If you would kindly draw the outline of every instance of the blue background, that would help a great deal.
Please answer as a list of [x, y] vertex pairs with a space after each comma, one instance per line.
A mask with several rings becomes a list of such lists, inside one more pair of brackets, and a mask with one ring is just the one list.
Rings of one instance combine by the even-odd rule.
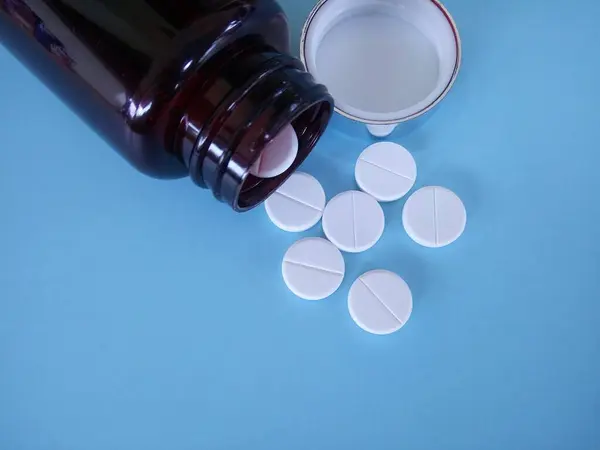
[[[450, 0], [446, 3], [460, 26], [464, 48], [464, 66], [454, 90], [425, 125], [407, 137], [393, 137], [413, 152], [419, 168], [418, 185], [437, 184], [452, 188], [464, 199], [470, 219], [466, 233], [455, 245], [439, 250], [422, 249], [408, 238], [401, 225], [402, 202], [385, 206], [387, 230], [377, 247], [361, 255], [346, 255], [347, 277], [339, 292], [326, 301], [309, 303], [296, 298], [285, 288], [279, 270], [284, 252], [299, 236], [281, 232], [270, 223], [262, 208], [237, 216], [186, 180], [162, 183], [135, 172], [7, 52], [0, 48], [0, 450], [385, 449], [461, 450], [480, 449], [600, 449], [600, 434], [600, 218], [600, 121], [598, 75], [600, 68], [600, 3], [592, 1], [518, 0], [490, 1]], [[366, 334], [350, 320], [345, 299], [350, 285], [359, 274], [374, 268], [392, 269], [405, 278], [413, 290], [415, 305], [412, 319], [400, 333], [384, 338]], [[354, 186], [353, 165], [361, 150], [371, 142], [364, 128], [337, 117], [304, 168], [322, 181], [329, 197]], [[295, 39], [314, 1], [286, 0]]]

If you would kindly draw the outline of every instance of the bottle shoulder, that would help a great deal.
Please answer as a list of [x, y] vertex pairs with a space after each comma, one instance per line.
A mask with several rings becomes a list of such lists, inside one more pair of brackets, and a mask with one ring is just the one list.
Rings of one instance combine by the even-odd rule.
[[241, 1], [215, 0], [202, 2], [205, 8], [200, 8], [191, 15], [185, 25], [178, 29], [172, 31], [168, 44], [162, 51], [155, 54], [147, 71], [136, 88], [128, 97], [123, 107], [123, 113], [133, 128], [140, 130], [148, 126], [152, 126], [166, 110], [170, 110], [175, 99], [196, 86], [197, 75], [209, 60], [219, 53], [224, 52], [236, 42], [251, 35], [253, 39], [259, 39], [276, 51], [285, 52], [289, 51], [289, 31], [286, 17], [278, 4], [271, 0], [247, 0]]

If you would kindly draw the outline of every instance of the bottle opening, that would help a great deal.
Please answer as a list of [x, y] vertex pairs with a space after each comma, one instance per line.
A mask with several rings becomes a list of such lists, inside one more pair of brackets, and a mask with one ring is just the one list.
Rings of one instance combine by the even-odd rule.
[[211, 189], [216, 198], [228, 204], [236, 211], [245, 211], [256, 206], [273, 193], [306, 158], [324, 131], [333, 113], [333, 100], [324, 86], [317, 83], [297, 59], [251, 42], [241, 45], [238, 57], [232, 59], [230, 54], [219, 54], [213, 63], [217, 75], [203, 82], [203, 87], [189, 100], [179, 133], [182, 158], [188, 165], [192, 179], [200, 186]]
[[[236, 209], [242, 211], [250, 209], [260, 203], [272, 194], [302, 163], [310, 153], [325, 129], [333, 112], [332, 104], [326, 100], [311, 106], [286, 125], [274, 133], [275, 137], [271, 140], [261, 149], [257, 149], [260, 155], [265, 151], [279, 153], [277, 160], [285, 161], [290, 153], [289, 139], [291, 141], [290, 132], [297, 138], [297, 151], [295, 157], [283, 172], [273, 177], [259, 177], [253, 174], [253, 170], [250, 170], [241, 186]], [[281, 142], [286, 139], [288, 146], [281, 146]]]

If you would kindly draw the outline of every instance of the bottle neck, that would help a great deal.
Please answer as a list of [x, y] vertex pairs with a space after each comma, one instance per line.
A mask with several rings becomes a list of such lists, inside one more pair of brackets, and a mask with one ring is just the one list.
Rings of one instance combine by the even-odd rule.
[[[174, 135], [174, 150], [188, 167], [192, 180], [201, 187], [211, 189], [216, 198], [231, 205], [235, 211], [243, 211], [252, 208], [264, 200], [285, 181], [309, 154], [324, 131], [333, 113], [333, 100], [324, 86], [317, 84], [297, 59], [261, 45], [246, 45], [238, 43], [237, 48], [229, 47], [222, 51], [205, 64], [198, 74], [194, 94], [190, 96]], [[249, 169], [258, 158], [265, 146], [288, 124], [293, 125], [299, 141], [298, 155], [290, 168], [279, 176], [267, 179], [257, 178], [249, 173]]]

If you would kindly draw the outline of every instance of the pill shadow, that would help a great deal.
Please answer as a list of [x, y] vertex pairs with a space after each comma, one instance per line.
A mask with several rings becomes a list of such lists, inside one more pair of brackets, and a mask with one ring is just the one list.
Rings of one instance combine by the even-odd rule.
[[400, 124], [397, 127], [391, 135], [384, 139], [387, 140], [398, 143], [403, 146], [413, 154], [417, 154], [431, 149], [430, 142], [428, 138], [432, 133], [427, 125], [436, 112], [435, 108], [424, 115]]
[[344, 167], [341, 165], [336, 166], [328, 157], [319, 155], [314, 155], [311, 160], [306, 162], [300, 169], [300, 170], [308, 173], [315, 177], [321, 184], [325, 192], [327, 201], [330, 200], [338, 194], [347, 190], [356, 189], [352, 167]]
[[330, 124], [326, 133], [330, 133], [331, 135], [348, 139], [362, 142], [368, 145], [370, 140], [376, 141], [369, 133], [366, 126], [359, 122], [347, 118], [337, 113], [335, 113], [331, 120]]
[[328, 200], [344, 191], [356, 188], [354, 173], [356, 161], [360, 154], [370, 143], [368, 136], [361, 136], [347, 130], [347, 126], [352, 128], [358, 125], [342, 117], [334, 117], [332, 123], [311, 154], [302, 165], [300, 170], [307, 172], [316, 177], [322, 184], [326, 192]]
[[397, 201], [385, 203], [380, 203], [384, 212], [386, 226], [386, 230], [397, 230], [401, 228], [403, 229], [402, 220], [402, 215], [404, 206], [407, 200], [414, 191], [413, 189], [401, 199]]
[[421, 129], [419, 128], [409, 133], [403, 132], [393, 133], [390, 140], [403, 146], [414, 156], [431, 150], [430, 142], [428, 138], [429, 134]]

